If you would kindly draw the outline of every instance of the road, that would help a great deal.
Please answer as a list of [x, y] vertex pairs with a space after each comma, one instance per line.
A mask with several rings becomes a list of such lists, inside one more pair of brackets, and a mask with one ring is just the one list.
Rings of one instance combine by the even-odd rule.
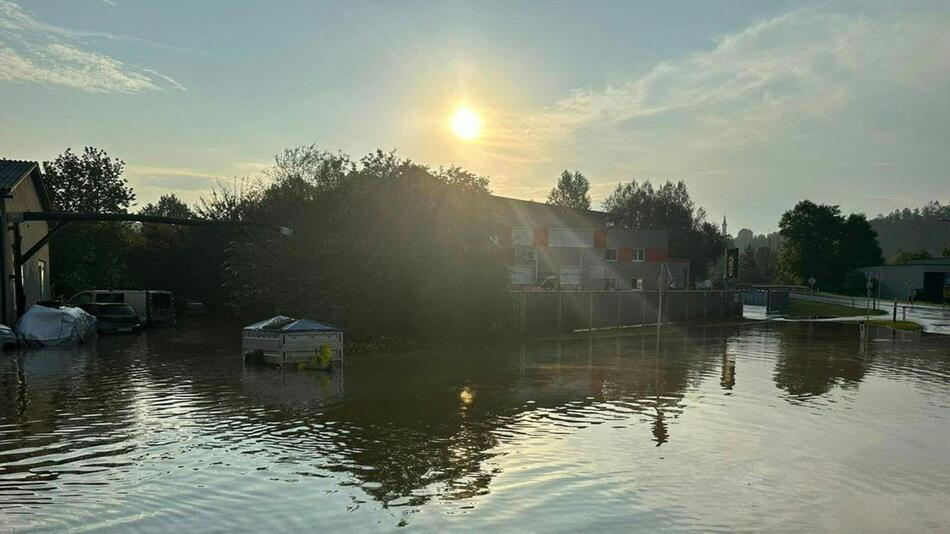
[[[912, 309], [907, 303], [897, 302], [897, 319], [912, 321], [920, 324], [925, 332], [950, 335], [950, 307], [942, 309], [940, 305], [915, 303]], [[866, 305], [867, 300], [863, 298], [849, 297], [830, 294], [810, 294], [792, 293], [790, 297], [805, 300], [809, 300], [862, 308]], [[891, 319], [895, 301], [882, 299], [877, 302], [877, 308], [887, 312], [887, 316], [875, 316], [879, 319]], [[857, 317], [850, 320], [860, 320], [864, 317]], [[904, 308], [906, 308], [906, 318], [904, 314]]]

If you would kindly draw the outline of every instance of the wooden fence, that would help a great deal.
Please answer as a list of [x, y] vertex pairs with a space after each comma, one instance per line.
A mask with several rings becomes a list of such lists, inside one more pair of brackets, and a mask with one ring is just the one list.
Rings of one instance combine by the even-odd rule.
[[[564, 332], [587, 329], [655, 324], [658, 317], [657, 310], [660, 296], [658, 291], [631, 290], [627, 291], [512, 291], [513, 312], [509, 326], [510, 331], [529, 333]], [[742, 318], [742, 308], [738, 291], [690, 291], [677, 290], [663, 292], [662, 322]]]

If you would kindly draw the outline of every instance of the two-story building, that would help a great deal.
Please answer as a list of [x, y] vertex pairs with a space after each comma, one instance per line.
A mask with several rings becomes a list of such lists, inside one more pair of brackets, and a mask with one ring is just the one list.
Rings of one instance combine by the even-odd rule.
[[659, 230], [631, 230], [613, 227], [607, 230], [607, 245], [605, 251], [605, 289], [656, 289], [659, 276], [664, 263], [669, 268], [672, 278], [670, 288], [687, 289], [689, 280], [689, 260], [670, 258], [667, 232]]
[[513, 288], [581, 289], [588, 290], [634, 289], [656, 289], [658, 276], [664, 262], [668, 265], [673, 275], [673, 287], [686, 289], [689, 277], [689, 264], [684, 260], [669, 259], [667, 232], [648, 230], [626, 230], [615, 227], [615, 216], [605, 212], [561, 207], [535, 202], [503, 197], [494, 197], [496, 218], [499, 226], [499, 244], [512, 246], [514, 253], [511, 269], [511, 284]]
[[[9, 214], [32, 211], [32, 212], [51, 211], [51, 206], [44, 184], [39, 164], [35, 162], [0, 159], [0, 200], [4, 214], [0, 219], [6, 219]], [[34, 303], [51, 298], [49, 247], [44, 246], [23, 265], [20, 270], [23, 282], [26, 310]], [[0, 286], [0, 321], [10, 325], [15, 323], [17, 315], [15, 293], [15, 287], [13, 282], [14, 260], [13, 250], [14, 234], [8, 227], [0, 240], [3, 257], [2, 265], [3, 269]], [[21, 249], [25, 252], [48, 233], [48, 224], [44, 221], [33, 221], [20, 224], [22, 239]]]

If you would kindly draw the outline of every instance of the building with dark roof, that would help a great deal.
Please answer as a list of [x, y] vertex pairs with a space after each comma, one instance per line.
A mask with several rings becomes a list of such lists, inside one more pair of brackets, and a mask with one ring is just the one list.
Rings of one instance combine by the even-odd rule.
[[[0, 194], [2, 201], [3, 221], [9, 221], [12, 213], [26, 212], [51, 211], [52, 207], [44, 184], [40, 165], [36, 162], [0, 159]], [[22, 266], [21, 271], [25, 296], [25, 309], [38, 301], [49, 299], [51, 294], [49, 248], [45, 245]], [[13, 325], [17, 318], [16, 308], [15, 289], [13, 281], [14, 261], [12, 246], [14, 235], [7, 227], [0, 235], [0, 260], [3, 280], [0, 284], [0, 319], [4, 324]], [[48, 224], [44, 221], [31, 221], [19, 223], [22, 240], [21, 250], [28, 250], [48, 233]]]

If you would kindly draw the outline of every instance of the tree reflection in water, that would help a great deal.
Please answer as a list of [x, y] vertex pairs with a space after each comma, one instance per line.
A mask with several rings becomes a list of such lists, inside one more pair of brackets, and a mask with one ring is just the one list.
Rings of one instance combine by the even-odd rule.
[[[0, 358], [0, 426], [8, 437], [0, 443], [0, 498], [9, 493], [51, 503], [61, 489], [60, 476], [93, 476], [93, 473], [123, 473], [126, 478], [141, 476], [141, 467], [170, 463], [190, 454], [210, 454], [209, 459], [226, 452], [265, 465], [294, 465], [293, 473], [337, 479], [340, 486], [357, 485], [366, 496], [388, 507], [418, 507], [433, 499], [462, 500], [489, 492], [498, 462], [491, 462], [506, 446], [529, 436], [569, 434], [609, 420], [628, 430], [631, 438], [655, 443], [656, 448], [676, 442], [678, 418], [688, 408], [687, 396], [705, 383], [717, 384], [729, 396], [737, 386], [736, 368], [750, 361], [773, 366], [772, 380], [786, 398], [795, 400], [828, 394], [835, 387], [855, 389], [876, 365], [881, 372], [898, 374], [928, 383], [949, 377], [947, 360], [900, 350], [901, 337], [892, 342], [869, 342], [863, 356], [854, 326], [807, 324], [666, 328], [658, 337], [652, 328], [576, 337], [536, 338], [500, 345], [350, 357], [346, 370], [335, 375], [241, 367], [235, 340], [216, 331], [151, 331], [141, 335], [100, 341], [99, 346], [78, 352], [23, 353]], [[76, 466], [77, 459], [100, 462], [88, 475]], [[56, 451], [76, 450], [75, 456], [53, 456]]]

